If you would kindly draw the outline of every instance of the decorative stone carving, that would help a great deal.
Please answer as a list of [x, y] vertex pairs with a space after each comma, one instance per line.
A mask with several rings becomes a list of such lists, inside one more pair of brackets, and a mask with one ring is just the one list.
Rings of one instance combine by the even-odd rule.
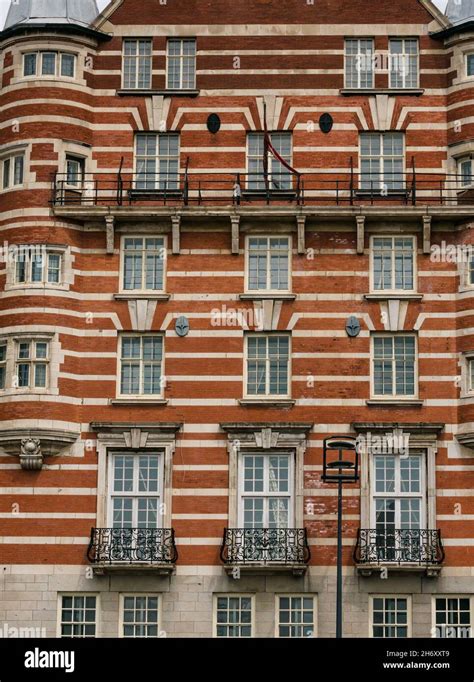
[[56, 455], [75, 442], [79, 436], [79, 432], [50, 428], [39, 427], [30, 429], [21, 428], [15, 429], [0, 429], [0, 448], [7, 455], [19, 458], [21, 467], [26, 470], [41, 470], [44, 462], [44, 458]]
[[35, 438], [24, 438], [21, 440], [20, 453], [20, 463], [22, 468], [26, 470], [41, 470], [43, 465], [43, 456], [41, 450], [41, 443], [39, 439]]
[[263, 428], [260, 433], [256, 431], [255, 435], [256, 443], [257, 447], [261, 447], [263, 449], [270, 449], [276, 447], [278, 442], [279, 437], [279, 433], [271, 428]]

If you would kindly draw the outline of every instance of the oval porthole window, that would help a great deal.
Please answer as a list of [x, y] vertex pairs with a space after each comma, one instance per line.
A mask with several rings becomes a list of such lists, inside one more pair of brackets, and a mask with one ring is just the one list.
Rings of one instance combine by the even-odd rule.
[[221, 125], [221, 121], [218, 115], [216, 114], [210, 114], [207, 120], [207, 127], [209, 131], [213, 134], [216, 134], [220, 129]]
[[327, 113], [323, 113], [325, 114], [322, 114], [319, 120], [319, 124], [320, 128], [323, 133], [327, 134], [332, 130], [333, 124], [333, 119], [331, 115]]

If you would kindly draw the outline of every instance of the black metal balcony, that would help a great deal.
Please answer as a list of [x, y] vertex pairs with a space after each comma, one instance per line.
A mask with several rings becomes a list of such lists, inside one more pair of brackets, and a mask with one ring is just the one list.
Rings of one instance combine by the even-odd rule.
[[92, 528], [90, 542], [87, 555], [91, 563], [98, 566], [144, 566], [153, 567], [168, 565], [172, 568], [178, 557], [173, 529], [137, 528]]
[[421, 567], [438, 566], [443, 562], [445, 557], [440, 530], [412, 529], [383, 530], [369, 529], [359, 529], [356, 546], [354, 552], [354, 560], [357, 565], [392, 565], [401, 566], [416, 565]]
[[228, 566], [278, 567], [283, 568], [304, 569], [309, 561], [311, 556], [307, 538], [307, 529], [289, 529], [285, 528], [273, 529], [262, 529], [240, 528], [238, 529], [225, 529], [220, 555], [223, 562]]
[[320, 169], [297, 175], [286, 173], [274, 173], [270, 175], [221, 172], [211, 174], [194, 169], [172, 174], [142, 173], [114, 170], [82, 174], [76, 179], [61, 172], [53, 175], [51, 202], [54, 207], [76, 206], [80, 207], [149, 205], [174, 207], [210, 205], [225, 206], [252, 206], [264, 204], [307, 206], [321, 205], [327, 206], [404, 205], [418, 206], [422, 205], [453, 206], [474, 205], [474, 190], [471, 185], [465, 185], [460, 175], [416, 170], [414, 166], [407, 172], [394, 174], [356, 173], [351, 163], [348, 171], [342, 172], [329, 169]]

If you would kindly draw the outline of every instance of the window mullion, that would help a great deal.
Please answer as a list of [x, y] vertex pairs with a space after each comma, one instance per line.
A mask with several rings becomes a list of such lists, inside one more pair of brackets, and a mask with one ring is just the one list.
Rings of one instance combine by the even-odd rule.
[[270, 365], [269, 348], [269, 340], [267, 337], [266, 342], [266, 365], [265, 388], [265, 394], [266, 396], [270, 395], [270, 373], [271, 369]]
[[271, 282], [271, 255], [270, 238], [266, 238], [266, 259], [267, 285], [267, 289], [270, 290], [272, 289]]

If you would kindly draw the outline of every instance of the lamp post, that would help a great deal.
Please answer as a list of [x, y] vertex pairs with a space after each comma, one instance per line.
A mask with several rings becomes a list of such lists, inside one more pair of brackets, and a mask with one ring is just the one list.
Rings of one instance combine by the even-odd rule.
[[325, 483], [338, 483], [338, 508], [337, 531], [337, 584], [336, 607], [336, 638], [342, 638], [342, 495], [344, 483], [356, 483], [359, 479], [359, 454], [357, 440], [352, 437], [338, 437], [334, 436], [325, 439], [323, 443], [323, 470], [322, 479]]

